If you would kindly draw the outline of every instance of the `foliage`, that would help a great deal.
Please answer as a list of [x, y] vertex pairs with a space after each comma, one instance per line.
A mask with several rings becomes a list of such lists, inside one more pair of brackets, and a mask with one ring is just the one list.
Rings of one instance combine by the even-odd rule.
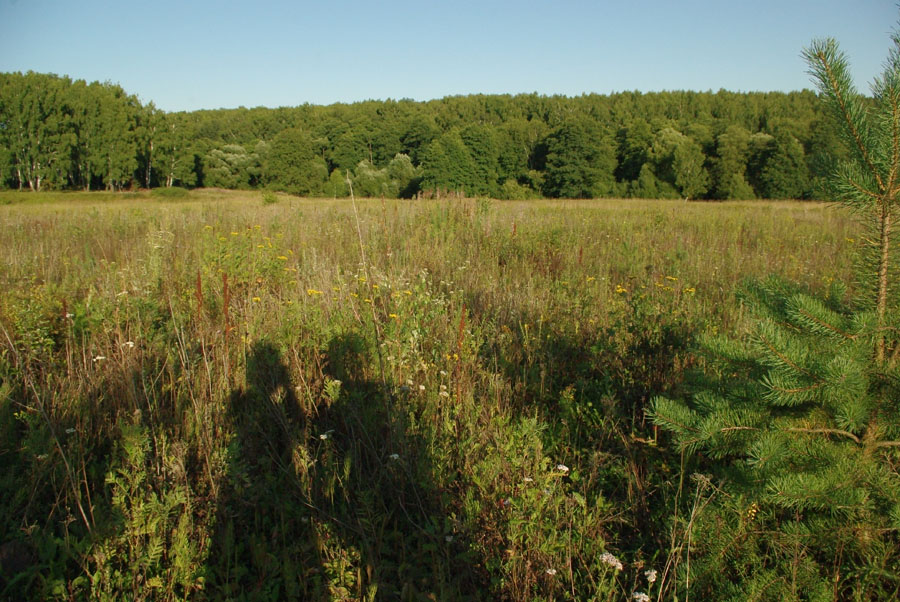
[[[115, 86], [34, 73], [0, 75], [0, 187], [39, 189], [119, 189], [161, 186], [251, 188], [275, 187], [296, 193], [341, 196], [334, 183], [325, 184], [335, 169], [344, 177], [365, 161], [375, 171], [386, 169], [398, 154], [408, 157], [412, 168], [420, 172], [405, 187], [388, 186], [384, 193], [412, 197], [421, 192], [449, 191], [481, 196], [645, 196], [651, 198], [812, 198], [831, 161], [845, 151], [811, 92], [779, 93], [675, 92], [587, 95], [575, 98], [536, 95], [451, 97], [427, 102], [390, 101], [269, 109], [264, 108], [166, 113]], [[532, 190], [512, 191], [510, 181]]]
[[[723, 500], [713, 506], [714, 518], [701, 521], [705, 541], [690, 577], [700, 592], [722, 591], [723, 581], [734, 595], [768, 597], [797, 600], [806, 591], [810, 597], [885, 599], [897, 597], [900, 571], [900, 475], [896, 469], [900, 444], [900, 414], [898, 410], [900, 365], [897, 302], [891, 291], [895, 266], [892, 229], [900, 192], [896, 177], [900, 167], [896, 143], [900, 129], [900, 36], [896, 36], [884, 73], [873, 85], [875, 103], [870, 107], [852, 86], [846, 59], [832, 39], [816, 42], [805, 53], [825, 104], [851, 152], [828, 179], [833, 197], [854, 212], [868, 232], [855, 273], [855, 296], [837, 281], [821, 296], [777, 278], [747, 285], [744, 302], [758, 319], [748, 339], [712, 338], [704, 345], [711, 359], [690, 400], [656, 397], [651, 413], [654, 422], [672, 433], [682, 454], [704, 453], [709, 469], [722, 479]], [[789, 182], [799, 186], [806, 180], [796, 169], [796, 140], [776, 136], [763, 174], [774, 192]], [[716, 523], [730, 522], [737, 535], [727, 545], [714, 532]]]
[[[0, 356], [0, 552], [4, 566], [17, 566], [15, 580], [0, 582], [0, 598], [284, 599], [389, 598], [482, 599], [622, 599], [637, 591], [667, 598], [685, 588], [685, 550], [698, 551], [698, 536], [716, 526], [709, 512], [692, 512], [694, 480], [677, 500], [680, 456], [657, 439], [642, 410], [655, 395], [674, 396], [697, 361], [690, 344], [707, 323], [742, 325], [744, 312], [725, 292], [735, 283], [773, 263], [814, 290], [849, 275], [849, 222], [820, 205], [728, 203], [711, 207], [679, 202], [424, 200], [417, 202], [357, 199], [359, 231], [349, 202], [281, 196], [277, 204], [263, 204], [259, 192], [199, 191], [148, 206], [153, 193], [0, 194]], [[696, 481], [703, 502], [715, 490]], [[800, 250], [816, 243], [817, 254], [805, 258]], [[359, 257], [360, 231], [367, 261]]]

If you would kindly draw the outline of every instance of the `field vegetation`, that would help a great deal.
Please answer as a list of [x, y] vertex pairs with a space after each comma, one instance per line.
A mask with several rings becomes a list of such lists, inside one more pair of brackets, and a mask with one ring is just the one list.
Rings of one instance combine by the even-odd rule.
[[[900, 33], [869, 98], [855, 92], [846, 59], [833, 40], [816, 41], [803, 53], [820, 93], [771, 97], [676, 94], [569, 99], [477, 97], [377, 106], [375, 110], [420, 111], [436, 125], [382, 116], [382, 130], [312, 132], [343, 106], [253, 115], [279, 122], [255, 147], [255, 160], [235, 141], [167, 159], [166, 144], [184, 149], [185, 122], [213, 136], [218, 117], [250, 118], [242, 112], [172, 118], [142, 107], [118, 88], [34, 74], [1, 76], [0, 183], [33, 192], [0, 192], [0, 466], [0, 597], [5, 599], [500, 600], [883, 600], [900, 598], [900, 308], [898, 304], [896, 227], [900, 182]], [[851, 212], [820, 203], [770, 200], [687, 203], [690, 198], [810, 197], [814, 188]], [[649, 124], [628, 111], [658, 104]], [[344, 152], [365, 147], [368, 160]]]
[[[743, 303], [733, 293], [743, 281], [760, 274], [777, 274], [814, 293], [829, 294], [833, 283], [851, 280], [853, 250], [861, 244], [848, 217], [823, 204], [757, 201], [712, 205], [638, 200], [502, 202], [479, 199], [417, 201], [333, 200], [202, 190], [167, 198], [152, 194], [71, 193], [62, 197], [6, 192], [0, 199], [0, 288], [0, 485], [3, 597], [178, 599], [621, 599], [638, 591], [654, 598], [713, 595], [719, 586], [714, 575], [695, 571], [725, 540], [702, 540], [692, 531], [719, 501], [715, 517], [740, 523], [743, 542], [764, 539], [768, 526], [745, 519], [752, 507], [723, 493], [704, 454], [685, 454], [645, 413], [654, 395], [679, 396], [692, 372], [706, 364], [695, 343], [704, 333], [746, 334], [751, 329]], [[819, 571], [841, 588], [859, 586], [860, 575]], [[795, 568], [816, 561], [799, 553]]]

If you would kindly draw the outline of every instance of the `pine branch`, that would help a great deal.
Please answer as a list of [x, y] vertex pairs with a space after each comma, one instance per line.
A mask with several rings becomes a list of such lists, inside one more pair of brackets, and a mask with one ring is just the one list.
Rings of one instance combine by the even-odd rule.
[[819, 434], [840, 435], [851, 439], [858, 444], [862, 441], [855, 435], [847, 431], [836, 429], [819, 428], [814, 429], [795, 427], [795, 428], [784, 429], [789, 432], [797, 432], [815, 434]]
[[852, 89], [847, 81], [843, 81], [835, 71], [835, 66], [839, 69], [844, 66], [841, 57], [833, 56], [835, 51], [835, 44], [833, 40], [827, 40], [824, 49], [821, 44], [814, 47], [811, 52], [813, 58], [818, 61], [821, 72], [820, 77], [827, 90], [839, 107], [839, 113], [847, 128], [863, 161], [874, 176], [880, 188], [884, 189], [882, 178], [870, 156], [868, 146], [860, 129], [854, 121], [853, 114], [850, 106], [851, 100], [847, 98], [845, 91]]

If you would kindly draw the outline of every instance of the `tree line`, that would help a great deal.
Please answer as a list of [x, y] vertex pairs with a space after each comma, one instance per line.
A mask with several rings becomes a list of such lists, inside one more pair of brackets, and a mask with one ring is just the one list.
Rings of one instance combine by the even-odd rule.
[[392, 100], [316, 106], [165, 112], [114, 85], [30, 72], [0, 74], [0, 187], [14, 189], [122, 189], [168, 186], [277, 190], [304, 195], [346, 196], [349, 182], [357, 195], [399, 197], [453, 193], [506, 199], [544, 197], [619, 197], [707, 199], [814, 198], [823, 177], [846, 152], [829, 122], [823, 118], [815, 92], [630, 92], [572, 97], [531, 94], [454, 96], [432, 101]]

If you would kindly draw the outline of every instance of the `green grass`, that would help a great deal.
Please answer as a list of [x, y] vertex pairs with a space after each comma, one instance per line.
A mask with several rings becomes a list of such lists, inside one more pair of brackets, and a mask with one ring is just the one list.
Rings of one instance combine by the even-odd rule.
[[[774, 272], [818, 290], [850, 277], [853, 226], [846, 217], [821, 204], [784, 202], [698, 203], [623, 200], [504, 202], [483, 200], [358, 202], [358, 225], [352, 202], [280, 196], [276, 204], [250, 192], [195, 191], [183, 198], [97, 193], [0, 195], [0, 506], [0, 597], [178, 599], [619, 599], [636, 590], [670, 596], [676, 586], [684, 534], [674, 509], [681, 476], [679, 459], [644, 418], [644, 406], [654, 394], [675, 394], [698, 359], [692, 349], [696, 336], [710, 330], [744, 332], [744, 314], [733, 293], [744, 279]], [[606, 551], [624, 563], [621, 572], [603, 560]], [[650, 586], [642, 573], [653, 567], [661, 577]]]

